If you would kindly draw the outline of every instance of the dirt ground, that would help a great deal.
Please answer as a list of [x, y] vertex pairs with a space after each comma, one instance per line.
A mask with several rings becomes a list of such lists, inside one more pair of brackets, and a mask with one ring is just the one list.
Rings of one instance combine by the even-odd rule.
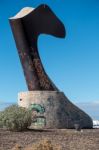
[[17, 144], [21, 145], [23, 148], [28, 145], [38, 142], [41, 140], [46, 139], [51, 140], [53, 144], [60, 145], [62, 148], [62, 150], [99, 150], [99, 129], [85, 129], [81, 131], [77, 131], [69, 129], [65, 129], [49, 130], [38, 131], [30, 130], [23, 132], [12, 132], [0, 129], [0, 150], [10, 150]]

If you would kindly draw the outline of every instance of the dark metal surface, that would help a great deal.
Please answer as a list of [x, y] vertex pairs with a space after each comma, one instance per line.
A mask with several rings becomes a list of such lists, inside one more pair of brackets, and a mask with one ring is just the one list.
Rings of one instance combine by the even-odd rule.
[[47, 5], [41, 5], [35, 9], [27, 15], [25, 17], [14, 19], [10, 19], [10, 23], [14, 37], [18, 51], [18, 52], [23, 69], [24, 73], [28, 88], [28, 90], [32, 91], [33, 90], [47, 90], [49, 91], [58, 90], [57, 88], [49, 78], [44, 69], [38, 52], [37, 44], [38, 36], [43, 33], [44, 34], [49, 34], [57, 37], [64, 38], [65, 36], [65, 29], [63, 24], [62, 23], [56, 16], [52, 11]]

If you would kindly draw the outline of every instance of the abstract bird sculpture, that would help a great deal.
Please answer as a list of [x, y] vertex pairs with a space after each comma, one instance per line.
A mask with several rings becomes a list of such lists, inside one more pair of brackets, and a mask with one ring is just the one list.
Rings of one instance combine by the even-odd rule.
[[[29, 92], [24, 92], [18, 93], [18, 105], [22, 107], [30, 108], [35, 109], [40, 113], [39, 109], [35, 108], [44, 108], [43, 115], [43, 118], [39, 118], [42, 114], [39, 116], [37, 116], [37, 119], [45, 121], [44, 126], [44, 128], [46, 123], [46, 128], [74, 128], [75, 122], [78, 127], [78, 125], [83, 128], [92, 128], [92, 119], [86, 113], [81, 110], [76, 106], [70, 102], [63, 92], [60, 92], [56, 86], [55, 86], [46, 73], [42, 64], [39, 54], [38, 50], [37, 45], [38, 36], [41, 34], [49, 34], [57, 37], [64, 38], [66, 33], [65, 30], [64, 26], [61, 22], [47, 5], [41, 5], [35, 9], [28, 7], [30, 8], [25, 8], [20, 11], [17, 15], [12, 18], [10, 18], [10, 22], [13, 34], [14, 34], [15, 41], [17, 46], [18, 52], [20, 58], [24, 73], [28, 88]], [[39, 121], [37, 121], [36, 124], [39, 124]]]
[[[10, 22], [14, 35], [19, 55], [23, 68], [24, 73], [28, 88], [29, 91], [40, 90], [55, 91], [53, 90], [57, 91], [58, 89], [53, 83], [48, 76], [45, 71], [40, 58], [37, 45], [38, 37], [41, 34], [49, 34], [57, 37], [64, 38], [65, 36], [65, 29], [63, 24], [62, 23], [47, 5], [41, 5], [35, 9], [31, 8], [25, 8], [13, 18], [10, 18]], [[25, 17], [24, 15], [25, 13]]]

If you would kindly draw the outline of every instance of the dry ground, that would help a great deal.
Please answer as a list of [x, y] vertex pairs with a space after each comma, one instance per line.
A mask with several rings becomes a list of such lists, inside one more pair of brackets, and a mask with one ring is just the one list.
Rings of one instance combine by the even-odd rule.
[[63, 150], [99, 150], [99, 129], [84, 129], [83, 132], [67, 129], [49, 130], [37, 131], [31, 130], [23, 132], [13, 132], [7, 131], [0, 129], [0, 150], [11, 150], [16, 144], [16, 143], [22, 146], [23, 148], [28, 145], [31, 144], [35, 143], [43, 139], [47, 139], [51, 140], [53, 144], [60, 145], [61, 145], [62, 149]]

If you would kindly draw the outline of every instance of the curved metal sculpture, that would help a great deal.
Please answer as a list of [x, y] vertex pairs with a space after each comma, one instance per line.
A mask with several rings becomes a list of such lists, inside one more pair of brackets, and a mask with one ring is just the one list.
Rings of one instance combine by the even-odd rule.
[[[43, 33], [44, 34], [49, 34], [57, 37], [64, 38], [65, 36], [65, 30], [64, 26], [61, 22], [47, 5], [41, 5], [35, 9], [31, 8], [23, 10], [14, 17], [10, 18], [10, 22], [14, 36], [18, 51], [18, 52], [21, 62], [26, 80], [29, 91], [27, 92], [22, 92], [18, 94], [18, 104], [19, 106], [29, 108], [32, 104], [34, 108], [37, 108], [39, 103], [42, 106], [44, 106], [43, 113], [34, 120], [34, 124], [41, 124], [45, 127], [46, 125], [46, 128], [74, 128], [75, 122], [78, 122], [81, 127], [84, 128], [92, 128], [92, 120], [86, 113], [81, 110], [76, 106], [72, 104], [64, 94], [65, 93], [59, 92], [57, 88], [49, 78], [44, 69], [40, 58], [38, 50], [37, 45], [38, 36]], [[43, 120], [40, 122], [38, 121]]]
[[58, 89], [53, 83], [48, 76], [45, 71], [40, 58], [38, 50], [37, 45], [38, 36], [41, 34], [49, 34], [57, 37], [64, 38], [65, 36], [65, 29], [63, 24], [62, 23], [47, 5], [41, 5], [35, 9], [31, 11], [26, 15], [19, 17], [18, 16], [16, 17], [10, 18], [10, 22], [11, 26], [14, 36], [16, 44], [18, 51], [19, 56], [21, 61], [24, 73], [28, 88], [29, 91], [39, 90], [58, 91]]

